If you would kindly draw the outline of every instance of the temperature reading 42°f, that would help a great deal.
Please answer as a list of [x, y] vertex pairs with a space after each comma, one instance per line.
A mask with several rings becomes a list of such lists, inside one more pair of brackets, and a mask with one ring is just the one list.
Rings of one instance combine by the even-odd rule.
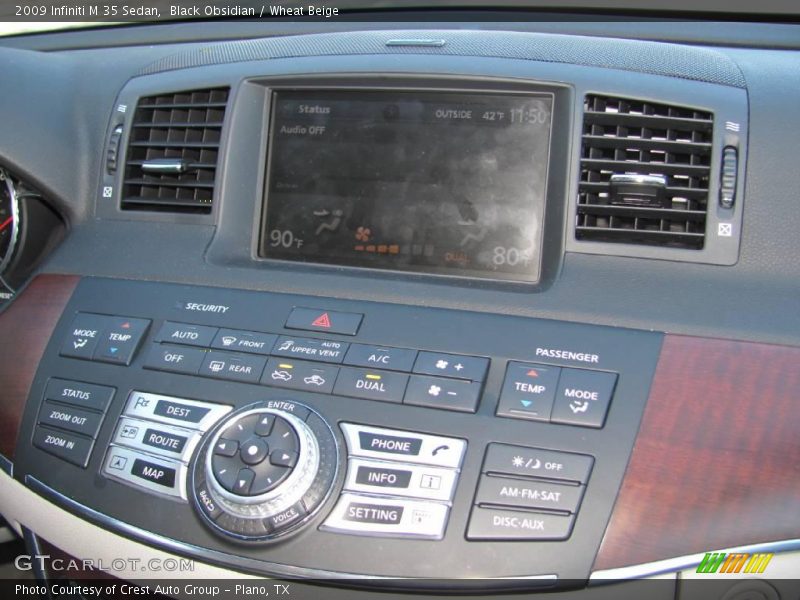
[[293, 247], [300, 248], [303, 244], [303, 240], [299, 238], [295, 237], [294, 233], [290, 230], [274, 229], [270, 231], [270, 245], [273, 247], [279, 247], [287, 249]]

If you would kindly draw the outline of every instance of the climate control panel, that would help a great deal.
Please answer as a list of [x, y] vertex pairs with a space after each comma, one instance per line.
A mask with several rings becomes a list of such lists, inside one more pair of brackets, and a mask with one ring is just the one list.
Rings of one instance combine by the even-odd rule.
[[84, 279], [78, 286], [51, 338], [32, 386], [15, 459], [15, 477], [53, 502], [132, 536], [237, 569], [272, 576], [489, 579], [499, 588], [508, 580], [579, 582], [588, 576], [631, 451], [661, 343], [660, 334], [481, 313], [142, 282]]

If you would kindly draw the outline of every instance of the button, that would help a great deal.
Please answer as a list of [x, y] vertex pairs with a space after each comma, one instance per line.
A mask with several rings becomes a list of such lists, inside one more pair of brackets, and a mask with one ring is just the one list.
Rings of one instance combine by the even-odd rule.
[[425, 539], [442, 539], [449, 509], [445, 504], [396, 498], [382, 498], [363, 496], [350, 493], [344, 493], [322, 528], [339, 532], [388, 537], [411, 537]]
[[210, 520], [215, 521], [223, 514], [223, 511], [212, 497], [206, 482], [203, 480], [196, 484], [196, 496], [198, 505], [202, 511]]
[[56, 431], [37, 426], [34, 431], [33, 442], [34, 446], [84, 469], [88, 463], [94, 442], [92, 439], [78, 435], [61, 431]]
[[151, 453], [157, 454], [187, 462], [191, 456], [200, 438], [196, 431], [168, 425], [122, 417], [117, 426], [112, 442], [118, 445], [122, 445]]
[[155, 338], [155, 341], [204, 347], [210, 346], [212, 341], [218, 332], [218, 328], [205, 326], [166, 321], [162, 326]]
[[546, 366], [514, 362], [509, 362], [498, 405], [497, 416], [549, 421], [561, 369], [557, 367]]
[[39, 423], [42, 424], [82, 434], [92, 438], [96, 437], [98, 433], [103, 419], [103, 415], [95, 412], [88, 411], [73, 407], [64, 406], [48, 401], [42, 404], [39, 415]]
[[227, 457], [234, 457], [239, 451], [239, 443], [235, 440], [219, 439], [216, 444], [214, 450], [214, 454]]
[[185, 490], [186, 465], [179, 461], [147, 455], [132, 449], [116, 446], [110, 446], [104, 463], [103, 474], [133, 486], [165, 495], [186, 499]]
[[348, 463], [348, 470], [345, 489], [350, 491], [436, 500], [448, 502], [452, 497], [457, 479], [457, 471], [453, 470], [421, 465], [382, 462], [355, 458], [351, 458]]
[[575, 513], [581, 500], [585, 488], [581, 486], [573, 486], [555, 483], [531, 481], [526, 481], [515, 479], [482, 475], [480, 481], [476, 498], [476, 504], [490, 504], [523, 508], [558, 510]]
[[125, 415], [148, 420], [152, 420], [205, 431], [231, 410], [230, 406], [202, 402], [137, 391], [133, 390], [130, 395], [124, 413]]
[[298, 458], [297, 452], [278, 449], [272, 452], [270, 456], [270, 463], [273, 465], [282, 467], [293, 468], [296, 466]]
[[269, 447], [265, 442], [258, 438], [251, 438], [250, 440], [243, 444], [240, 450], [240, 457], [243, 462], [248, 465], [255, 465], [263, 461], [269, 453]]
[[275, 419], [273, 415], [269, 414], [261, 414], [254, 428], [254, 433], [259, 436], [265, 437], [270, 435]]
[[402, 401], [408, 379], [408, 375], [383, 371], [352, 368], [342, 368], [337, 379], [333, 393], [339, 395], [374, 400], [398, 403]]
[[481, 382], [473, 382], [425, 376], [411, 376], [404, 398], [405, 404], [472, 413], [476, 412], [482, 386]]
[[91, 360], [95, 350], [104, 330], [111, 324], [110, 317], [86, 313], [78, 313], [74, 317], [60, 351], [61, 356], [79, 358]]
[[738, 163], [737, 149], [733, 146], [726, 146], [723, 151], [721, 164], [719, 202], [721, 208], [730, 209], [734, 206], [737, 181]]
[[211, 351], [207, 354], [198, 374], [210, 377], [246, 382], [257, 383], [266, 363], [266, 358], [247, 354]]
[[612, 373], [579, 369], [564, 369], [561, 376], [551, 418], [551, 422], [597, 428], [602, 428], [616, 383], [617, 375]]
[[413, 369], [414, 373], [452, 377], [477, 381], [484, 381], [489, 364], [489, 359], [477, 357], [432, 352], [420, 351]]
[[119, 317], [109, 317], [109, 325], [104, 331], [93, 355], [93, 360], [122, 365], [129, 365], [150, 323], [150, 320]]
[[195, 348], [175, 346], [164, 344], [153, 344], [150, 349], [145, 361], [144, 368], [149, 369], [179, 373], [190, 374], [197, 374], [207, 353], [203, 350]]
[[274, 489], [282, 483], [289, 475], [292, 471], [291, 469], [274, 465], [271, 461], [265, 461], [252, 468], [255, 476], [249, 491], [250, 496], [260, 495], [268, 492]]
[[332, 392], [339, 368], [330, 366], [311, 363], [282, 358], [280, 359], [272, 358], [267, 361], [267, 365], [260, 383], [271, 386], [327, 394]]
[[570, 516], [545, 514], [487, 508], [474, 507], [471, 516], [468, 529], [467, 538], [473, 540], [563, 540], [569, 537], [574, 517]]
[[210, 346], [214, 348], [254, 354], [267, 355], [269, 354], [277, 339], [277, 335], [256, 332], [227, 329], [220, 329]]
[[242, 495], [248, 495], [255, 476], [255, 474], [251, 469], [245, 468], [239, 471], [235, 482], [231, 491], [234, 493]]
[[451, 468], [459, 468], [466, 448], [465, 440], [411, 432], [379, 428], [348, 423], [341, 424], [350, 455], [418, 464], [427, 464]]
[[410, 372], [417, 356], [417, 350], [360, 344], [352, 344], [343, 362], [349, 365], [392, 370]]
[[57, 401], [62, 403], [105, 412], [110, 404], [115, 392], [115, 388], [55, 378], [51, 378], [48, 382], [45, 392], [45, 399]]
[[584, 484], [588, 481], [594, 460], [591, 456], [501, 444], [493, 443], [488, 446], [485, 462], [483, 466], [483, 471], [510, 475], [576, 481]]
[[285, 528], [302, 519], [307, 514], [302, 502], [298, 502], [288, 508], [266, 519], [268, 525], [271, 529], [278, 530]]
[[354, 336], [357, 332], [363, 318], [363, 314], [331, 311], [303, 308], [294, 308], [288, 317], [285, 327], [289, 329], [296, 329], [327, 332]]
[[348, 343], [329, 340], [323, 340], [307, 338], [296, 338], [285, 336], [281, 336], [276, 343], [271, 353], [272, 355], [331, 363], [341, 363], [349, 347]]

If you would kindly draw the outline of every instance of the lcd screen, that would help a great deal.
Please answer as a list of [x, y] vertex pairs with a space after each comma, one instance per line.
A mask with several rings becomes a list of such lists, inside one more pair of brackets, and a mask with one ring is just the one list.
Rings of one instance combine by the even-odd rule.
[[509, 94], [432, 92], [356, 91], [274, 91], [260, 252], [266, 258], [405, 271], [536, 282], [539, 278], [552, 108], [551, 94]]

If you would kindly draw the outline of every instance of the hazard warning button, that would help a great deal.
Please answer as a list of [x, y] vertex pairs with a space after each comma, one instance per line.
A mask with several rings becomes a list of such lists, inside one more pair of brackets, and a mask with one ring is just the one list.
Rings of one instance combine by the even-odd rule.
[[363, 318], [363, 314], [331, 311], [321, 309], [299, 308], [294, 308], [285, 324], [285, 328], [334, 333], [354, 336], [357, 332]]

